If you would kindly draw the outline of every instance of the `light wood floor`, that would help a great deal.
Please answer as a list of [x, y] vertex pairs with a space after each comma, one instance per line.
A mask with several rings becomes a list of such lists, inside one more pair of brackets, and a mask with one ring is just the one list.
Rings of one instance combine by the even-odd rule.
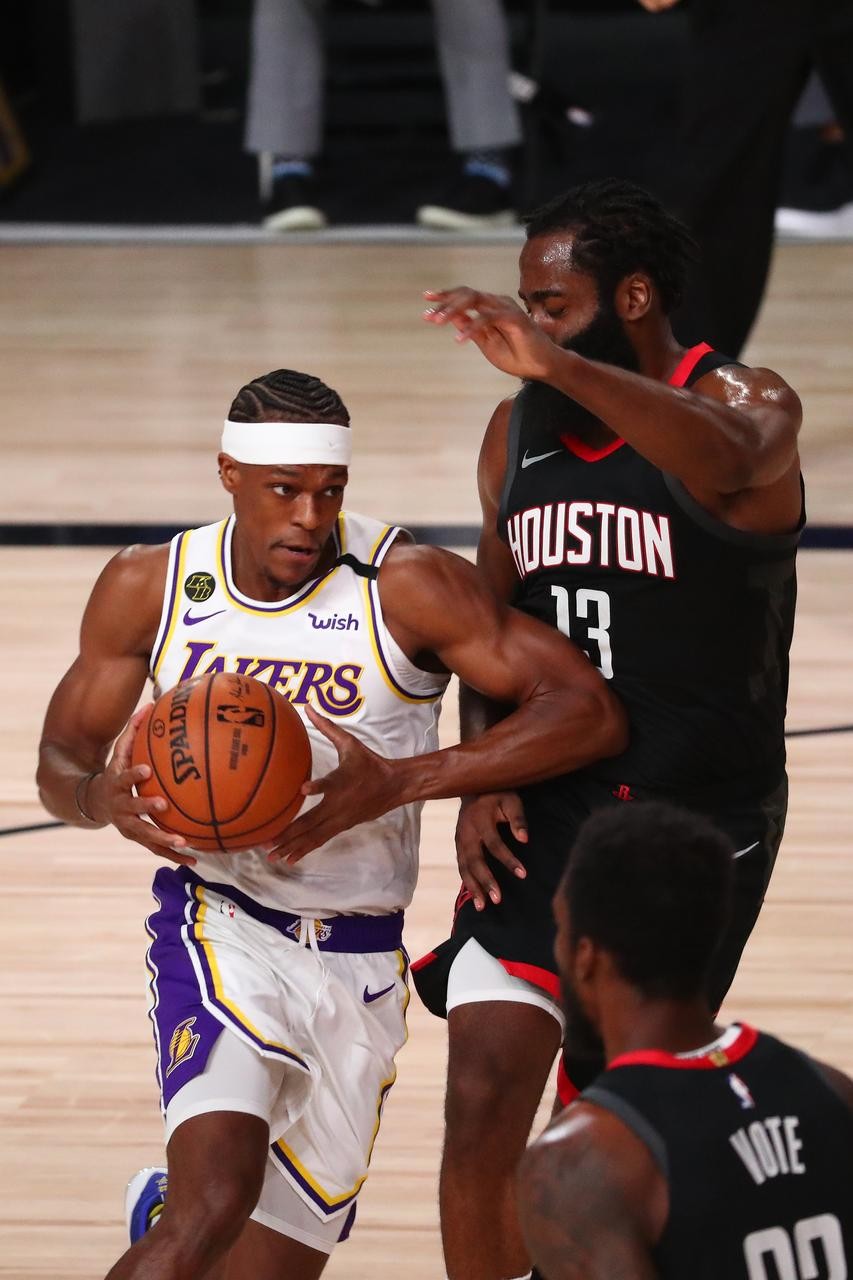
[[[4, 519], [197, 522], [224, 510], [212, 463], [219, 423], [239, 383], [278, 364], [309, 368], [338, 387], [351, 408], [362, 445], [348, 505], [414, 523], [475, 519], [474, 460], [482, 424], [510, 382], [418, 321], [421, 287], [462, 280], [514, 291], [513, 252], [505, 249], [264, 248], [4, 249], [0, 261], [0, 431]], [[124, 1181], [139, 1166], [161, 1160], [161, 1142], [145, 996], [143, 919], [148, 912], [151, 859], [113, 834], [59, 830], [2, 838], [3, 908], [0, 929], [0, 1277], [100, 1277], [124, 1246], [121, 1206]], [[853, 873], [849, 855], [853, 817], [853, 734], [791, 741], [792, 796], [788, 830], [769, 898], [726, 1008], [853, 1070]], [[788, 249], [778, 256], [771, 298], [748, 357], [781, 370], [807, 403], [803, 445], [813, 520], [850, 522], [853, 461], [850, 403], [853, 395], [853, 247]], [[434, 1280], [442, 1275], [435, 1203], [444, 1069], [444, 1027], [412, 1001], [409, 1029], [353, 1240], [336, 1254], [326, 1274], [356, 1280], [390, 1280], [404, 1265], [410, 1280]], [[73, 654], [82, 604], [109, 550], [0, 549], [0, 591], [5, 604], [0, 649], [8, 682], [0, 743], [0, 828], [43, 820], [32, 779], [36, 743], [47, 696]], [[853, 722], [853, 554], [808, 551], [801, 556], [801, 598], [793, 661], [789, 725], [800, 728]], [[415, 955], [445, 935], [455, 884], [451, 846], [453, 805], [440, 802], [425, 812], [422, 881], [408, 921], [408, 946]], [[450, 701], [443, 731], [452, 738], [455, 720]]]

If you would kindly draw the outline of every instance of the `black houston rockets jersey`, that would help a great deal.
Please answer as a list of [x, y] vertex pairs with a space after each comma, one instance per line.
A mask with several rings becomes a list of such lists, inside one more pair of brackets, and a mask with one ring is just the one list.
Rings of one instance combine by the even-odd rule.
[[[513, 604], [559, 629], [585, 650], [627, 708], [631, 738], [626, 753], [584, 771], [629, 795], [634, 787], [684, 799], [727, 796], [733, 801], [761, 796], [779, 783], [784, 773], [784, 720], [796, 591], [795, 558], [801, 525], [789, 535], [765, 536], [736, 531], [704, 511], [680, 484], [619, 439], [595, 453], [565, 429], [563, 416], [578, 408], [569, 399], [531, 384], [517, 394], [509, 427], [507, 476], [499, 516], [499, 531], [510, 547], [521, 580]], [[703, 346], [688, 351], [670, 382], [687, 387], [712, 368], [736, 362]]]
[[662, 1280], [846, 1280], [853, 1257], [853, 1116], [844, 1101], [826, 1081], [816, 1064], [796, 1049], [747, 1027], [734, 1025], [715, 1044], [696, 1054], [678, 1057], [654, 1051], [631, 1052], [615, 1060], [581, 1097], [616, 1114], [647, 1146], [669, 1184], [669, 1217], [655, 1254]]

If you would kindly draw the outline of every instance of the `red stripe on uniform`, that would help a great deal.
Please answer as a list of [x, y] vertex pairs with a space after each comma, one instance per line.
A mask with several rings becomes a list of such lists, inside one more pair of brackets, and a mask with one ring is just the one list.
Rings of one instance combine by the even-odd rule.
[[437, 956], [435, 952], [430, 952], [417, 960], [410, 963], [410, 972], [416, 972], [425, 967], [436, 960]]
[[559, 1061], [556, 1082], [557, 1091], [559, 1099], [564, 1106], [568, 1106], [572, 1102], [579, 1096], [579, 1091], [572, 1082], [569, 1077], [566, 1070], [564, 1060], [561, 1056]]
[[699, 1057], [680, 1057], [661, 1050], [641, 1050], [622, 1054], [608, 1063], [608, 1069], [622, 1066], [639, 1065], [648, 1065], [672, 1069], [707, 1070], [726, 1068], [740, 1060], [754, 1048], [759, 1033], [750, 1026], [742, 1023], [738, 1036], [731, 1046], [725, 1049], [712, 1049], [709, 1053]]
[[499, 962], [508, 974], [522, 979], [544, 990], [556, 999], [560, 997], [560, 986], [558, 977], [550, 971], [540, 967], [522, 962], [509, 961], [498, 957]]
[[624, 439], [618, 438], [601, 449], [596, 450], [577, 437], [569, 433], [565, 433], [560, 436], [561, 443], [569, 450], [582, 460], [589, 462], [596, 462], [610, 455], [625, 444]]
[[714, 349], [708, 344], [702, 343], [687, 350], [668, 381], [671, 386], [682, 387], [700, 359]]

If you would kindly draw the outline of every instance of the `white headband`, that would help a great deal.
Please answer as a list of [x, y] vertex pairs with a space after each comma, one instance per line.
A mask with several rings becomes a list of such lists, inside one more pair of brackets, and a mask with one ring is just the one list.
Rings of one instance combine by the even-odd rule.
[[222, 450], [237, 461], [258, 465], [310, 465], [315, 464], [349, 466], [352, 454], [352, 434], [349, 428], [334, 424], [277, 422], [239, 423], [225, 420], [221, 443]]

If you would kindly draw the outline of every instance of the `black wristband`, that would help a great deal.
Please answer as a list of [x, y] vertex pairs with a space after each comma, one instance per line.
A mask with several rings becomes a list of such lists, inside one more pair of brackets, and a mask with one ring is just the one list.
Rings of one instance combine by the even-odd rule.
[[97, 821], [94, 816], [85, 809], [81, 799], [81, 791], [85, 786], [88, 798], [88, 788], [93, 778], [104, 771], [100, 769], [96, 769], [83, 776], [78, 782], [75, 788], [75, 801], [78, 811], [83, 818], [90, 822], [94, 823]]

